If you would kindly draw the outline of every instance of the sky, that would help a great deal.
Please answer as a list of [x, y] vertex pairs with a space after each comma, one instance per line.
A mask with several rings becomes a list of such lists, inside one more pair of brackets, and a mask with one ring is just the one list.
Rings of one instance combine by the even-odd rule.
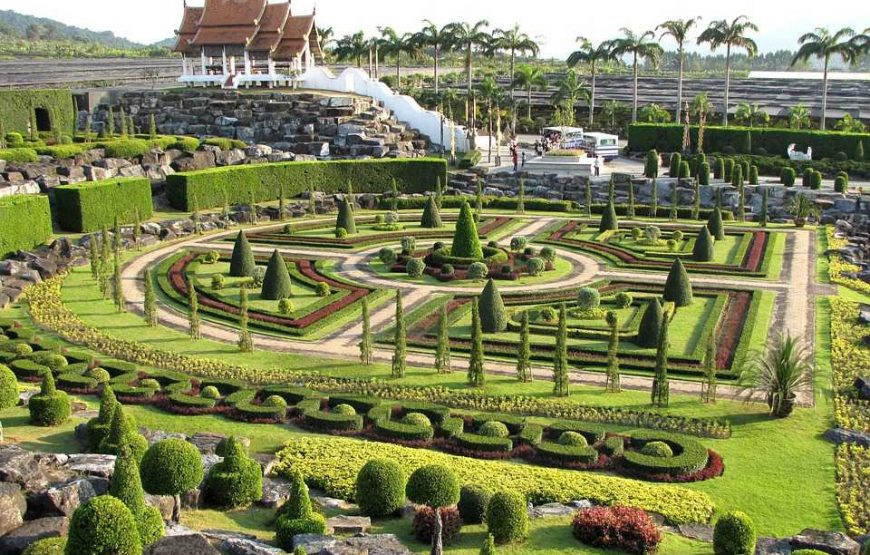
[[[361, 30], [374, 34], [379, 26], [392, 26], [399, 32], [416, 31], [426, 17], [439, 25], [457, 20], [474, 21], [486, 19], [495, 27], [508, 28], [518, 23], [521, 29], [539, 42], [542, 56], [564, 58], [573, 50], [577, 36], [584, 36], [595, 42], [615, 37], [620, 27], [628, 27], [636, 31], [645, 31], [668, 19], [702, 16], [704, 22], [745, 14], [761, 28], [755, 37], [761, 51], [796, 48], [797, 37], [819, 26], [835, 29], [850, 25], [859, 30], [870, 26], [870, 2], [859, 0], [827, 0], [823, 2], [804, 0], [731, 0], [724, 2], [676, 0], [601, 2], [583, 2], [576, 0], [521, 1], [515, 0], [373, 0], [366, 2], [355, 0], [292, 0], [293, 13], [308, 13], [316, 6], [318, 27], [334, 27], [337, 37]], [[67, 24], [102, 31], [108, 30], [136, 42], [149, 43], [170, 37], [180, 22], [183, 0], [0, 0], [0, 8], [55, 19]], [[667, 50], [674, 47], [667, 39], [662, 44]], [[191, 5], [201, 5], [203, 0], [189, 0]], [[584, 6], [599, 6], [598, 12]]]

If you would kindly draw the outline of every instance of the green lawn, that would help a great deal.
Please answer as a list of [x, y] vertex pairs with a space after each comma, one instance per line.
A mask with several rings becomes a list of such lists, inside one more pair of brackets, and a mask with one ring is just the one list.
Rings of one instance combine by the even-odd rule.
[[[377, 258], [373, 258], [369, 264], [369, 268], [383, 277], [404, 282], [409, 282], [427, 285], [456, 286], [481, 289], [485, 284], [485, 280], [455, 280], [448, 282], [442, 282], [435, 277], [425, 274], [418, 278], [414, 278], [403, 272], [392, 272], [389, 266], [385, 265]], [[557, 258], [554, 269], [537, 276], [533, 276], [526, 274], [521, 275], [518, 280], [498, 280], [497, 283], [501, 286], [506, 287], [529, 286], [546, 284], [568, 278], [572, 274], [573, 266], [569, 261], [563, 258]]]

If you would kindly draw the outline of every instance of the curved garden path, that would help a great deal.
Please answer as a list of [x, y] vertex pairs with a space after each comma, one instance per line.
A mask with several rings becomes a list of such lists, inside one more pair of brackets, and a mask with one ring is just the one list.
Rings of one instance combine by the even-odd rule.
[[[724, 288], [764, 289], [776, 293], [772, 329], [783, 329], [804, 340], [811, 349], [814, 343], [814, 321], [815, 293], [812, 276], [815, 268], [815, 244], [809, 230], [783, 230], [787, 235], [782, 275], [776, 280], [756, 280], [693, 274], [693, 283]], [[376, 247], [357, 252], [318, 251], [307, 248], [277, 248], [281, 254], [337, 260], [336, 272], [361, 283], [401, 291], [405, 310], [410, 311], [433, 294], [473, 291], [468, 287], [417, 283], [384, 278], [370, 269], [367, 260], [381, 248]], [[584, 254], [558, 249], [559, 256], [569, 261], [573, 267], [569, 275], [561, 279], [531, 286], [500, 286], [501, 292], [571, 288], [597, 279], [608, 278], [640, 283], [664, 283], [667, 275], [614, 269], [602, 262]], [[124, 267], [122, 274], [124, 293], [130, 309], [138, 313], [143, 313], [144, 295], [143, 275], [146, 269], [181, 249], [192, 247], [205, 250], [230, 251], [233, 245], [217, 240], [238, 232], [231, 230], [203, 237], [195, 237], [156, 249], [136, 258]], [[357, 346], [362, 333], [362, 324], [358, 322], [347, 325], [318, 340], [297, 340], [252, 333], [255, 348], [283, 352], [306, 353], [345, 359], [358, 359]], [[203, 337], [218, 341], [234, 343], [238, 336], [237, 330], [230, 326], [206, 320], [200, 325]], [[188, 328], [188, 316], [162, 303], [157, 307], [161, 325], [183, 330]], [[394, 319], [394, 304], [389, 302], [372, 311], [370, 321], [374, 332], [391, 325]], [[557, 219], [550, 217], [539, 218], [524, 216], [532, 221], [510, 234], [531, 239]], [[571, 371], [571, 382], [604, 386], [604, 373], [575, 370]], [[623, 375], [620, 382], [625, 389], [649, 390], [652, 378]], [[671, 378], [671, 390], [676, 393], [699, 394], [700, 383]], [[410, 351], [407, 355], [408, 366], [431, 367], [435, 361], [431, 354]], [[515, 364], [489, 360], [486, 365], [488, 373], [511, 375], [515, 374]], [[737, 398], [739, 391], [735, 386], [721, 384], [717, 394], [723, 398]], [[551, 366], [535, 365], [532, 370], [536, 379], [551, 379]], [[373, 354], [374, 361], [389, 362], [393, 356], [391, 350], [376, 347]], [[467, 358], [453, 355], [451, 363], [455, 372], [467, 369]], [[799, 397], [799, 402], [810, 405], [813, 401], [813, 393], [805, 390]], [[275, 249], [271, 246], [252, 246], [255, 252], [269, 254]], [[259, 228], [279, 227], [275, 224]]]

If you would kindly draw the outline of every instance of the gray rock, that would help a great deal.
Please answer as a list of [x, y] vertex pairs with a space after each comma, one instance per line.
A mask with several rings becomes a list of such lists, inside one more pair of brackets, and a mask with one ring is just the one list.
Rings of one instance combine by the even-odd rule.
[[870, 447], [870, 434], [854, 430], [839, 428], [833, 428], [827, 430], [824, 435], [825, 438], [837, 444], [844, 443], [854, 443], [864, 447]]
[[263, 496], [258, 503], [265, 507], [275, 509], [281, 506], [289, 497], [289, 482], [283, 478], [279, 478], [267, 476], [263, 478]]
[[326, 532], [332, 534], [354, 534], [367, 533], [371, 527], [371, 519], [367, 517], [339, 515], [326, 520]]
[[23, 524], [25, 515], [27, 508], [27, 504], [25, 499], [18, 484], [8, 483], [0, 483], [0, 536], [9, 532], [19, 527]]
[[223, 552], [229, 555], [279, 555], [284, 553], [284, 551], [255, 540], [238, 537], [224, 539], [220, 545]]
[[790, 543], [793, 550], [802, 549], [814, 549], [823, 551], [832, 555], [859, 555], [862, 546], [857, 542], [841, 532], [826, 531], [810, 529], [805, 529], [791, 538]]
[[[410, 555], [411, 552], [402, 544], [394, 534], [377, 534], [373, 535], [359, 534], [355, 536], [340, 541], [334, 546], [320, 551], [321, 555], [355, 553], [371, 555]], [[340, 547], [357, 549], [358, 551], [349, 551], [332, 550]]]
[[788, 539], [780, 539], [765, 537], [758, 537], [756, 547], [755, 555], [789, 555], [791, 551]]
[[23, 551], [26, 547], [40, 539], [63, 536], [67, 534], [69, 527], [69, 519], [65, 517], [50, 517], [27, 521], [20, 527], [0, 538], [0, 553], [11, 555], [17, 555]]
[[114, 455], [96, 454], [71, 454], [69, 458], [68, 466], [69, 470], [89, 476], [93, 476], [107, 478], [111, 477], [114, 470], [115, 461], [116, 457]]
[[62, 516], [71, 517], [74, 511], [81, 505], [96, 495], [93, 485], [85, 479], [78, 479], [68, 483], [46, 489], [30, 497], [29, 502], [30, 514], [42, 517], [51, 517]]
[[170, 536], [165, 537], [150, 545], [144, 550], [143, 555], [221, 555], [221, 551], [211, 545], [205, 536], [201, 534], [195, 533], [194, 534]]
[[165, 521], [169, 521], [172, 516], [174, 505], [174, 498], [171, 496], [161, 496], [146, 494], [145, 499], [146, 504], [157, 509]]
[[338, 543], [335, 537], [316, 534], [300, 534], [293, 537], [293, 542], [292, 546], [294, 550], [301, 548], [308, 554], [317, 554], [326, 549]]
[[529, 511], [529, 516], [532, 518], [557, 517], [572, 516], [576, 511], [576, 509], [560, 503], [548, 503], [543, 505], [534, 507]]
[[713, 527], [709, 525], [696, 523], [686, 523], [677, 525], [677, 529], [680, 535], [693, 539], [706, 542], [713, 542]]

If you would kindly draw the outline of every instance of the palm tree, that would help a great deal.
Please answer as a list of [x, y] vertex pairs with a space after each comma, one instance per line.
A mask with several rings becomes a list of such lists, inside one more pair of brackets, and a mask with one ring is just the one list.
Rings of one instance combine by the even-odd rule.
[[659, 44], [651, 40], [655, 35], [653, 31], [647, 31], [640, 35], [636, 35], [633, 31], [626, 28], [622, 28], [623, 37], [612, 40], [614, 56], [622, 56], [631, 53], [633, 60], [633, 88], [632, 123], [637, 122], [638, 98], [638, 71], [639, 59], [646, 59], [653, 67], [657, 67], [663, 55], [663, 49]]
[[605, 119], [610, 121], [610, 130], [615, 129], [616, 125], [615, 124], [616, 118], [626, 110], [625, 104], [617, 100], [608, 100], [603, 104], [602, 111], [602, 115]]
[[[539, 52], [539, 45], [530, 37], [521, 31], [518, 24], [509, 29], [497, 29], [494, 34], [494, 40], [490, 47], [495, 50], [502, 50], [510, 53], [510, 82], [513, 84], [515, 77], [515, 65], [516, 55], [526, 53], [536, 57]], [[512, 118], [513, 124], [512, 129], [516, 127], [515, 95], [512, 84], [510, 92], [513, 113]]]
[[736, 17], [730, 24], [726, 19], [713, 21], [699, 36], [697, 40], [698, 44], [709, 43], [711, 51], [715, 51], [719, 47], [724, 45], [726, 49], [726, 67], [723, 116], [723, 125], [728, 126], [728, 117], [731, 67], [731, 53], [733, 48], [742, 48], [746, 50], [748, 57], [754, 57], [758, 51], [756, 43], [750, 38], [746, 36], [748, 31], [758, 31], [758, 27], [744, 15]]
[[817, 217], [820, 212], [819, 207], [808, 197], [802, 193], [798, 193], [793, 197], [788, 206], [788, 211], [794, 216], [794, 222], [796, 227], [803, 227], [809, 217]]
[[483, 47], [487, 45], [491, 37], [489, 33], [485, 32], [485, 28], [489, 26], [489, 22], [485, 20], [481, 20], [472, 25], [466, 22], [451, 23], [447, 27], [453, 42], [457, 49], [463, 49], [465, 53], [466, 87], [466, 93], [469, 97], [472, 93], [473, 69], [473, 53], [475, 48]]
[[658, 25], [656, 29], [663, 29], [660, 39], [670, 35], [677, 42], [678, 50], [679, 70], [677, 100], [675, 114], [675, 121], [679, 123], [681, 120], [681, 113], [683, 101], [683, 80], [685, 56], [684, 49], [685, 42], [691, 29], [700, 19], [700, 16], [695, 18], [670, 20]]
[[605, 63], [611, 61], [618, 61], [618, 57], [614, 53], [611, 41], [606, 41], [599, 43], [598, 47], [593, 47], [592, 43], [587, 39], [583, 37], [578, 37], [576, 42], [580, 43], [580, 47], [567, 58], [567, 65], [572, 68], [581, 63], [588, 64], [590, 68], [591, 78], [591, 91], [589, 103], [589, 125], [592, 126], [594, 121], [595, 98], [596, 86], [597, 67], [599, 63]]
[[736, 119], [743, 121], [748, 123], [750, 128], [754, 127], [754, 123], [766, 124], [769, 120], [769, 115], [757, 104], [741, 103], [737, 105], [735, 115]]
[[350, 35], [346, 35], [337, 41], [334, 53], [338, 61], [343, 61], [356, 60], [356, 68], [362, 68], [362, 63], [363, 57], [369, 55], [369, 44], [365, 37], [364, 33], [361, 31]]
[[801, 103], [796, 105], [789, 108], [789, 126], [793, 129], [801, 129], [805, 127], [810, 128], [810, 113], [808, 108]]
[[820, 27], [813, 32], [802, 35], [797, 41], [801, 46], [791, 62], [792, 67], [801, 61], [805, 62], [811, 57], [824, 60], [821, 116], [819, 128], [824, 131], [826, 127], [826, 120], [828, 85], [828, 75], [829, 63], [832, 56], [838, 56], [848, 63], [856, 63], [860, 53], [860, 49], [854, 40], [850, 40], [856, 36], [854, 30], [850, 28], [842, 28], [833, 35], [825, 28]]
[[433, 47], [434, 73], [434, 91], [437, 98], [439, 92], [439, 85], [438, 66], [440, 54], [451, 50], [452, 46], [452, 36], [448, 26], [439, 27], [429, 20], [425, 18], [423, 29], [413, 35], [413, 42], [421, 47]]
[[812, 372], [813, 368], [811, 352], [795, 338], [786, 333], [779, 336], [764, 352], [756, 351], [751, 354], [740, 374], [739, 381], [744, 392], [760, 391], [764, 393], [772, 416], [780, 418], [787, 417], [793, 410], [797, 391], [811, 387], [813, 382]]
[[334, 31], [333, 27], [318, 27], [316, 30], [320, 43], [321, 48], [324, 53], [325, 54], [329, 53], [330, 47], [331, 44], [336, 42], [334, 39]]
[[690, 115], [698, 117], [698, 127], [697, 144], [696, 149], [698, 153], [703, 152], [704, 133], [707, 115], [711, 112], [712, 106], [707, 93], [703, 92], [694, 97], [690, 105]]
[[488, 129], [489, 145], [487, 163], [491, 162], [493, 137], [493, 120], [492, 115], [497, 108], [503, 96], [503, 92], [495, 78], [491, 75], [486, 75], [477, 88], [477, 95], [486, 102], [487, 109]]
[[527, 94], [527, 118], [531, 119], [532, 89], [545, 89], [548, 84], [546, 76], [541, 68], [525, 65], [521, 65], [517, 71], [512, 85], [526, 90]]
[[396, 79], [396, 89], [401, 88], [401, 55], [406, 52], [411, 60], [419, 57], [421, 52], [419, 48], [408, 33], [400, 35], [391, 27], [378, 28], [382, 37], [381, 47], [385, 57], [391, 56], [395, 59]]
[[575, 70], [569, 69], [561, 78], [558, 83], [556, 92], [552, 96], [554, 103], [559, 103], [566, 100], [572, 106], [576, 105], [579, 99], [589, 100], [590, 94], [584, 83]]

